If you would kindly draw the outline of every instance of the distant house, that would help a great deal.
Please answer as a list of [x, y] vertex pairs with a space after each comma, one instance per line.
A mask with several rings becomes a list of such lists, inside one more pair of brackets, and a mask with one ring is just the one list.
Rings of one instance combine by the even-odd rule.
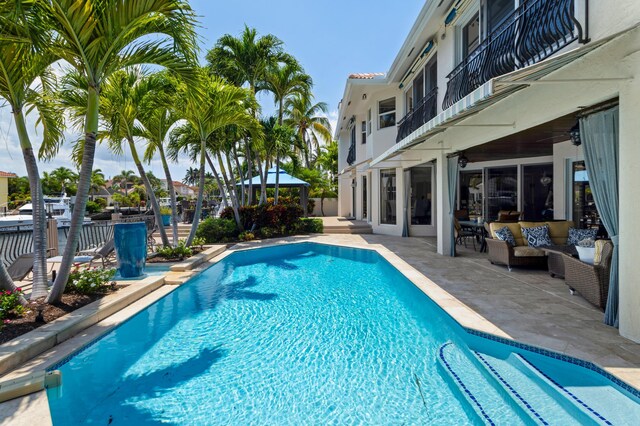
[[[197, 192], [197, 188], [185, 184], [179, 181], [173, 181], [174, 190], [176, 191], [176, 196], [179, 196], [187, 198], [191, 198], [196, 196]], [[168, 190], [167, 179], [161, 179], [163, 189]]]
[[8, 172], [0, 171], [0, 211], [4, 211], [7, 207], [8, 201], [8, 186], [9, 178], [14, 178], [18, 176], [13, 173]]

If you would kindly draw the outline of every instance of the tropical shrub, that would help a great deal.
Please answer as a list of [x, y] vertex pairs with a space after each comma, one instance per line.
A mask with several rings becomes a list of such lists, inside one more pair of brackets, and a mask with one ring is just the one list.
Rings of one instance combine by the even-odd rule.
[[164, 207], [160, 207], [160, 214], [163, 215], [170, 215], [172, 214], [172, 210], [170, 207], [162, 206]]
[[17, 288], [17, 289], [13, 291], [7, 290], [0, 292], [0, 320], [6, 319], [11, 316], [22, 316], [24, 313], [24, 306], [20, 303], [20, 299], [23, 294], [21, 288]]
[[323, 233], [323, 223], [321, 219], [315, 218], [300, 218], [299, 222], [301, 226], [301, 231], [307, 233]]
[[99, 197], [92, 201], [95, 201], [93, 202], [100, 206], [101, 209], [105, 209], [107, 206], [107, 200]]
[[91, 268], [81, 269], [80, 265], [76, 264], [69, 275], [69, 279], [65, 288], [66, 293], [86, 294], [103, 293], [111, 286], [113, 286], [112, 280], [116, 273], [116, 268], [110, 268], [104, 269], [95, 267]]
[[203, 220], [198, 226], [196, 236], [205, 240], [206, 243], [214, 243], [227, 241], [236, 237], [238, 232], [235, 221], [230, 218], [208, 218]]
[[245, 232], [240, 233], [238, 237], [241, 241], [250, 241], [255, 239], [255, 235], [253, 233], [248, 231], [243, 231]]
[[192, 241], [191, 247], [197, 246], [198, 247], [202, 250], [204, 245], [206, 244], [206, 240], [204, 238], [200, 237], [195, 237]]
[[193, 253], [191, 248], [187, 247], [184, 240], [179, 240], [177, 247], [167, 246], [158, 248], [156, 252], [158, 256], [168, 259], [178, 259], [182, 260], [185, 258], [192, 256]]
[[94, 201], [88, 200], [86, 206], [86, 210], [89, 214], [93, 214], [98, 213], [103, 210], [102, 209], [101, 205]]
[[259, 229], [259, 233], [262, 239], [263, 238], [271, 238], [277, 235], [278, 234], [278, 230], [274, 228], [270, 227], [263, 227]]

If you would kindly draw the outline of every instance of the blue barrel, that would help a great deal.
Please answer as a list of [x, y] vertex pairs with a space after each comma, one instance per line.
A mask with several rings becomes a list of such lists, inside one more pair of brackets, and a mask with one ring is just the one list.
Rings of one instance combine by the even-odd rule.
[[135, 278], [143, 275], [147, 254], [147, 228], [145, 222], [136, 222], [132, 223], [118, 223], [114, 225], [114, 244], [119, 267], [119, 275], [123, 278]]

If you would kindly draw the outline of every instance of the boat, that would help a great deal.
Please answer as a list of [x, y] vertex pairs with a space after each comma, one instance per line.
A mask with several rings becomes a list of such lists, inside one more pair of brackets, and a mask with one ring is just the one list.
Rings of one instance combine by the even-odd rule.
[[[71, 218], [70, 197], [65, 195], [57, 197], [44, 196], [45, 210], [46, 214], [55, 219], [56, 219], [58, 228], [69, 227], [71, 222]], [[0, 217], [0, 228], [5, 229], [16, 227], [23, 228], [27, 228], [33, 225], [33, 204], [27, 203], [18, 209], [17, 214], [13, 214]], [[84, 224], [90, 223], [91, 219], [85, 216]]]

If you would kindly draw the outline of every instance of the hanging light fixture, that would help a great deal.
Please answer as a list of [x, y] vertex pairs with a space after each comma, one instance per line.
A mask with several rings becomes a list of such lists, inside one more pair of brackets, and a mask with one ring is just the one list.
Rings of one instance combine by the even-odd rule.
[[581, 137], [580, 132], [579, 123], [576, 123], [569, 131], [570, 138], [573, 145], [577, 146], [581, 145]]
[[458, 160], [458, 164], [460, 168], [464, 169], [467, 165], [469, 161], [467, 157], [463, 153], [459, 155]]

